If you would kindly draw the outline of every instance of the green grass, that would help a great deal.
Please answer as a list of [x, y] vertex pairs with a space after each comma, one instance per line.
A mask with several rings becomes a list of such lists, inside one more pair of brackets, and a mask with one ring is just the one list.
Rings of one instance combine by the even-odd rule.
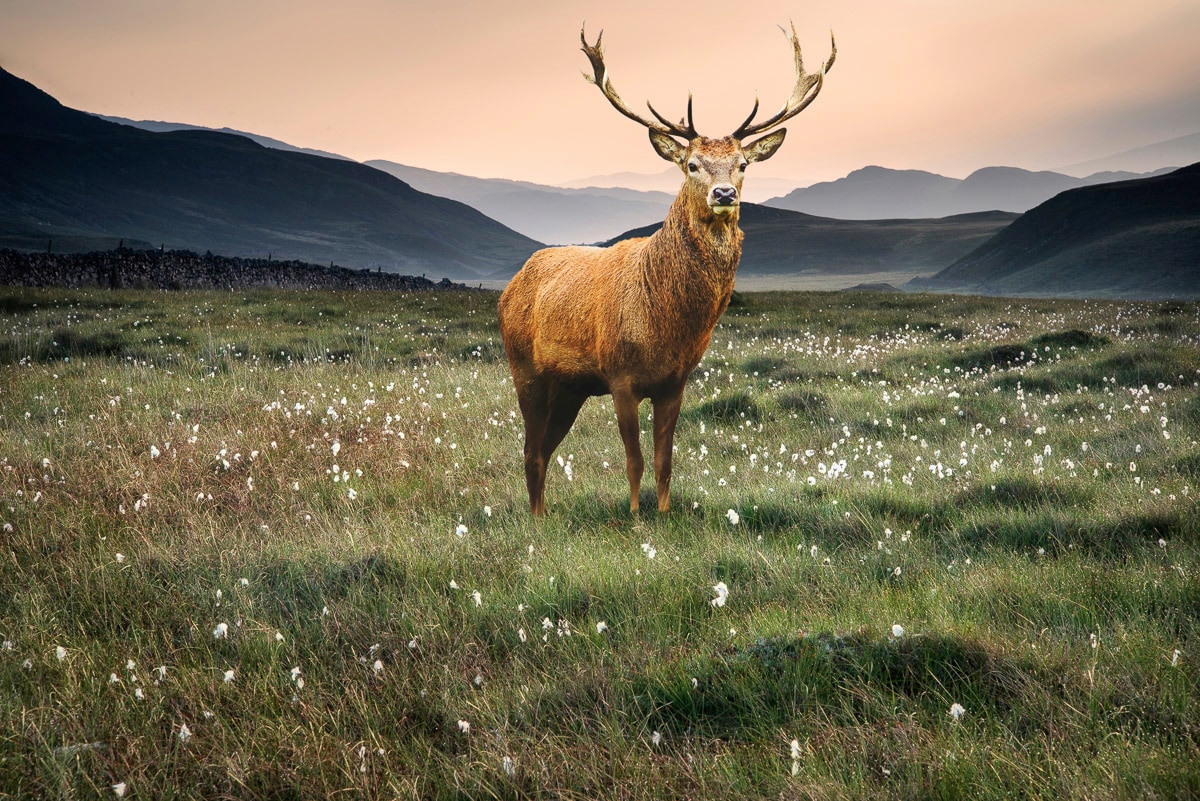
[[497, 329], [494, 294], [119, 293], [26, 290], [0, 296], [0, 798], [113, 796], [112, 784], [125, 783], [127, 797], [734, 798], [1179, 798], [1200, 796], [1200, 461], [1200, 306], [883, 295], [744, 293], [722, 322], [687, 391], [677, 436], [672, 513], [629, 515], [622, 448], [608, 398], [589, 401], [550, 470], [547, 519], [529, 518], [520, 463], [522, 429]]

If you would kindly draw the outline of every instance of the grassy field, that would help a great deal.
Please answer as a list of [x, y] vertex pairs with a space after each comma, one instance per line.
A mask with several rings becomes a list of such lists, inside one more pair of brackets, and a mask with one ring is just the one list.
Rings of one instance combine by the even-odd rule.
[[688, 388], [676, 443], [673, 512], [629, 517], [622, 449], [608, 398], [588, 402], [547, 482], [548, 518], [528, 517], [520, 461], [522, 430], [495, 320], [496, 294], [127, 293], [6, 290], [0, 306], [0, 797], [273, 798], [1183, 798], [1200, 796], [1200, 305], [1033, 301], [914, 295], [750, 294], [736, 298]]

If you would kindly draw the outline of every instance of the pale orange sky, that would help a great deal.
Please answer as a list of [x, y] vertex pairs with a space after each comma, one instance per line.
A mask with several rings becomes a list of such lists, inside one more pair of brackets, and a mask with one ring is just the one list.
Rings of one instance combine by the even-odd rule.
[[765, 113], [774, 112], [791, 89], [791, 54], [778, 26], [793, 19], [811, 69], [827, 56], [832, 28], [840, 53], [819, 100], [788, 124], [789, 138], [777, 156], [751, 173], [808, 183], [835, 178], [864, 165], [926, 169], [957, 177], [991, 164], [1045, 170], [1200, 131], [1200, 3], [1195, 0], [1004, 0], [852, 0], [848, 2], [662, 3], [640, 0], [529, 2], [402, 2], [395, 0], [0, 0], [0, 65], [78, 109], [119, 116], [240, 129], [362, 160], [381, 158], [437, 170], [553, 183], [617, 171], [656, 172], [668, 166], [652, 152], [643, 129], [618, 115], [580, 74], [588, 65], [577, 38], [585, 19], [591, 36], [604, 28], [606, 57], [614, 85], [629, 104], [642, 109], [647, 99], [666, 115], [681, 115], [689, 90], [694, 93], [697, 128], [707, 135], [726, 135], [747, 114], [757, 91]]

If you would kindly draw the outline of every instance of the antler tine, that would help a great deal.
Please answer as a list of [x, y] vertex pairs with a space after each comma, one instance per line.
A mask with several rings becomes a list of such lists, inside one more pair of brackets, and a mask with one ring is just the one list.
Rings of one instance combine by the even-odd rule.
[[658, 121], [648, 119], [638, 114], [628, 107], [616, 92], [607, 74], [607, 68], [603, 60], [602, 39], [603, 31], [598, 35], [595, 45], [589, 45], [586, 39], [585, 32], [581, 27], [581, 37], [582, 49], [592, 65], [594, 76], [584, 73], [585, 80], [599, 87], [601, 92], [620, 113], [632, 120], [652, 130], [690, 140], [699, 136], [692, 125], [691, 98], [689, 94], [688, 113], [688, 123], [686, 127], [681, 123], [671, 123], [664, 118], [647, 102], [647, 106]]
[[793, 24], [790, 32], [783, 30], [793, 48], [794, 64], [796, 76], [792, 93], [780, 111], [760, 123], [752, 123], [758, 109], [758, 101], [756, 97], [754, 108], [748, 118], [732, 135], [735, 140], [766, 131], [795, 116], [805, 109], [816, 97], [823, 86], [824, 77], [834, 63], [836, 56], [836, 42], [831, 31], [831, 54], [819, 73], [807, 73], [804, 68], [801, 48]]
[[672, 123], [661, 114], [647, 101], [647, 106], [653, 115], [665, 126], [671, 129], [668, 133], [684, 138], [689, 141], [700, 136], [695, 128], [693, 120], [692, 103], [692, 96], [689, 92], [687, 111], [686, 127], [683, 119], [678, 123]]

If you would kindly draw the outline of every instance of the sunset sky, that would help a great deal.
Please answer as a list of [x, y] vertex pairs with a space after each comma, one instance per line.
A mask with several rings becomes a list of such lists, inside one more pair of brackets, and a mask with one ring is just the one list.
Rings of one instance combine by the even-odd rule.
[[757, 174], [808, 183], [835, 178], [864, 165], [925, 169], [959, 177], [988, 164], [1050, 169], [1200, 131], [1200, 4], [1197, 0], [1007, 0], [1003, 3], [956, 0], [851, 0], [847, 2], [666, 3], [626, 0], [598, 2], [323, 0], [0, 0], [0, 65], [78, 109], [119, 116], [235, 128], [364, 160], [381, 158], [437, 170], [554, 183], [617, 171], [656, 172], [665, 169], [638, 126], [618, 115], [580, 73], [588, 66], [577, 37], [585, 20], [591, 37], [604, 28], [606, 57], [614, 84], [627, 103], [640, 109], [650, 99], [663, 114], [681, 115], [689, 89], [695, 96], [696, 126], [707, 135], [725, 135], [742, 120], [758, 93], [767, 114], [777, 109], [791, 89], [791, 58], [779, 26], [794, 20], [810, 69], [827, 57], [832, 29], [840, 52], [820, 99], [788, 125], [789, 139], [774, 160], [755, 167]]

